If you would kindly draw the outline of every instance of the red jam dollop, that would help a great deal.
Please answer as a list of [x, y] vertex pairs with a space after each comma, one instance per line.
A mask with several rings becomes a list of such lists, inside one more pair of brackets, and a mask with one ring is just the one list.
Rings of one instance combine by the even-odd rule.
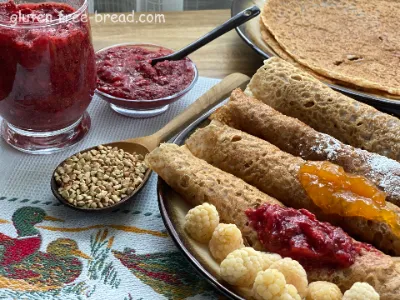
[[[62, 129], [73, 124], [82, 116], [90, 103], [96, 86], [95, 57], [91, 39], [89, 20], [85, 12], [73, 19], [67, 17], [77, 11], [72, 7], [66, 4], [50, 2], [46, 3], [18, 4], [10, 1], [0, 4], [0, 115], [13, 125], [22, 129], [37, 131], [49, 131]], [[48, 21], [56, 21], [55, 24]]]
[[137, 46], [120, 46], [101, 51], [96, 55], [97, 75], [97, 86], [98, 90], [115, 97], [133, 100], [153, 100], [171, 96], [185, 89], [193, 81], [194, 75], [194, 69], [190, 59], [186, 59], [178, 61], [166, 61], [160, 62], [153, 66], [150, 64], [151, 59], [164, 56], [172, 53], [172, 51], [162, 48], [156, 51]]
[[355, 262], [355, 258], [359, 255], [362, 249], [369, 249], [370, 246], [362, 243], [356, 242], [341, 229], [325, 222], [321, 222], [316, 219], [315, 215], [304, 209], [297, 209], [282, 207], [278, 205], [273, 205], [265, 204], [256, 209], [249, 209], [245, 212], [250, 221], [250, 226], [257, 231], [259, 239], [266, 251], [277, 253], [285, 257], [289, 257], [298, 261], [307, 268], [314, 267], [338, 267], [345, 268], [350, 266]]

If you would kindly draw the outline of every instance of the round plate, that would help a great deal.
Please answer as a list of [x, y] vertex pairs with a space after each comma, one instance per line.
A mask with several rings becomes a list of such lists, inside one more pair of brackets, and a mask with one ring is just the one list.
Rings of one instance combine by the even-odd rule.
[[[341, 86], [339, 85], [327, 84], [332, 88], [357, 100], [373, 106], [378, 109], [385, 112], [390, 113], [400, 118], [400, 98], [397, 100], [390, 99], [376, 95]], [[259, 16], [251, 20], [236, 28], [236, 30], [240, 37], [256, 52], [263, 57], [267, 59], [273, 56], [277, 56], [275, 52], [262, 40], [259, 23], [261, 18]], [[233, 16], [251, 6], [256, 5], [262, 9], [265, 3], [265, 0], [234, 0], [232, 4], [231, 11], [232, 16]]]
[[[183, 228], [185, 215], [191, 207], [176, 193], [169, 187], [161, 177], [158, 177], [158, 200], [160, 212], [167, 230], [178, 248], [184, 255], [199, 274], [203, 277], [218, 291], [230, 299], [239, 300], [243, 300], [248, 296], [250, 291], [246, 289], [237, 289], [223, 282], [219, 277], [219, 265], [210, 255], [207, 245], [201, 244], [188, 237]], [[179, 145], [183, 145], [185, 141], [193, 131], [200, 127], [205, 126], [209, 124], [208, 117], [211, 113], [208, 113], [184, 130], [173, 142]]]

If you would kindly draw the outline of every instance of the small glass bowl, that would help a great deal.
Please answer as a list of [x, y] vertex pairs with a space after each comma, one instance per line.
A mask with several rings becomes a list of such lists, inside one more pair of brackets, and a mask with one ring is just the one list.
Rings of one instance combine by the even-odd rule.
[[[128, 99], [116, 97], [96, 89], [96, 93], [101, 98], [110, 104], [111, 109], [122, 115], [134, 118], [147, 118], [156, 116], [165, 112], [168, 110], [170, 104], [180, 99], [192, 89], [198, 79], [198, 70], [194, 62], [189, 59], [194, 71], [193, 81], [184, 89], [170, 96], [162, 98], [149, 100], [141, 99]], [[174, 50], [154, 44], [148, 44], [126, 43], [124, 44], [119, 44], [104, 48], [96, 52], [96, 54], [109, 49], [122, 46], [137, 46], [156, 51], [160, 49]]]

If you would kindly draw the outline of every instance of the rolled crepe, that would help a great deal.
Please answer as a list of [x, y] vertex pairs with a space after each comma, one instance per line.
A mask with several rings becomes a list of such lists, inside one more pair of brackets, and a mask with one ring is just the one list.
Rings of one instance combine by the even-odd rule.
[[222, 212], [221, 222], [236, 224], [242, 229], [243, 236], [246, 241], [254, 241], [258, 240], [256, 235], [249, 237], [247, 233], [253, 234], [254, 231], [246, 229], [247, 217], [243, 212], [249, 208], [256, 208], [262, 203], [278, 204], [282, 205], [279, 201], [261, 192], [256, 188], [246, 183], [242, 180], [228, 173], [222, 171], [214, 167], [202, 160], [196, 158], [184, 147], [179, 147], [173, 144], [163, 144], [146, 157], [146, 161], [150, 168], [162, 177], [175, 191], [184, 196], [187, 201], [194, 206], [206, 202], [210, 203], [216, 206], [219, 212]]
[[400, 162], [400, 119], [381, 112], [368, 105], [361, 103], [333, 90], [302, 70], [281, 59], [275, 57], [265, 61], [263, 66], [254, 75], [246, 90], [247, 93], [269, 105], [273, 108], [286, 115], [297, 118], [317, 130], [330, 135], [347, 144], [386, 156]]
[[[146, 156], [146, 161], [150, 168], [160, 175], [170, 186], [192, 205], [199, 205], [205, 202], [215, 205], [222, 221], [229, 223], [236, 224], [246, 238], [247, 242], [256, 249], [262, 251], [263, 249], [254, 230], [246, 225], [248, 221], [244, 211], [251, 207], [257, 207], [263, 203], [277, 204], [282, 205], [276, 200], [266, 195], [232, 175], [224, 172], [195, 157], [187, 150], [172, 144], [164, 144]], [[306, 272], [310, 281], [317, 281], [322, 280], [336, 283], [344, 291], [348, 289], [356, 282], [369, 282], [380, 295], [382, 300], [397, 300], [400, 293], [400, 269], [399, 264], [396, 260], [382, 253], [373, 251], [369, 252], [363, 250], [351, 267], [343, 269], [321, 268], [314, 268]]]
[[299, 156], [306, 160], [319, 161], [329, 161], [343, 167], [345, 171], [350, 173], [364, 176], [370, 180], [388, 194], [386, 200], [400, 206], [400, 163], [396, 161], [380, 155], [347, 145], [328, 135], [317, 131], [295, 118], [289, 117], [280, 113], [269, 106], [253, 98], [246, 96], [240, 89], [236, 89], [232, 93], [230, 100], [227, 104], [216, 111], [210, 118], [224, 123], [230, 126], [243, 131], [272, 143], [283, 151], [287, 152], [295, 156]]
[[[196, 156], [219, 168], [240, 178], [259, 189], [263, 192], [279, 200], [285, 205], [299, 209], [304, 208], [315, 214], [320, 220], [329, 222], [342, 228], [353, 237], [374, 245], [380, 250], [388, 254], [400, 255], [400, 238], [395, 235], [392, 230], [386, 223], [368, 220], [360, 217], [346, 217], [330, 214], [325, 214], [310, 198], [299, 181], [298, 174], [300, 168], [305, 162], [302, 158], [293, 156], [281, 150], [272, 144], [253, 136], [217, 122], [213, 121], [209, 126], [198, 130], [185, 142], [188, 149]], [[400, 208], [387, 201], [386, 208], [400, 214]]]

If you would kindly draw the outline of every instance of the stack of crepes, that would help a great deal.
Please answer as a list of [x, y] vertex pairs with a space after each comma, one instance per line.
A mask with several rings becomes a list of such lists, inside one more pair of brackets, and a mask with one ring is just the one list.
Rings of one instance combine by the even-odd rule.
[[304, 1], [292, 0], [266, 0], [260, 19], [260, 28], [263, 41], [279, 56], [287, 61], [291, 62], [324, 82], [337, 84], [396, 99], [400, 98], [400, 75], [397, 70], [400, 44], [397, 34], [400, 23], [398, 16], [400, 12], [400, 2], [396, 1], [376, 0], [308, 0]]
[[[297, 209], [306, 209], [315, 215], [318, 220], [328, 222], [342, 229], [355, 240], [371, 244], [375, 247], [363, 246], [351, 264], [344, 266], [328, 266], [312, 262], [313, 267], [306, 269], [310, 281], [331, 281], [345, 291], [358, 281], [367, 282], [373, 286], [383, 299], [400, 299], [400, 264], [395, 256], [400, 255], [400, 224], [397, 219], [400, 214], [400, 157], [400, 120], [342, 95], [328, 88], [308, 74], [275, 57], [267, 61], [253, 77], [245, 94], [240, 90], [233, 91], [229, 102], [211, 115], [212, 124], [195, 132], [182, 147], [170, 144], [164, 144], [147, 156], [146, 160], [150, 167], [156, 172], [192, 206], [207, 202], [215, 205], [223, 222], [237, 224], [248, 244], [258, 250], [267, 250], [260, 234], [250, 222], [249, 209], [261, 208], [265, 205], [286, 206]], [[299, 170], [310, 161], [328, 161], [342, 167], [346, 172], [361, 176], [386, 193], [386, 201], [379, 207], [396, 219], [394, 223], [389, 224], [386, 219], [364, 217], [328, 212], [317, 205], [301, 182]]]

